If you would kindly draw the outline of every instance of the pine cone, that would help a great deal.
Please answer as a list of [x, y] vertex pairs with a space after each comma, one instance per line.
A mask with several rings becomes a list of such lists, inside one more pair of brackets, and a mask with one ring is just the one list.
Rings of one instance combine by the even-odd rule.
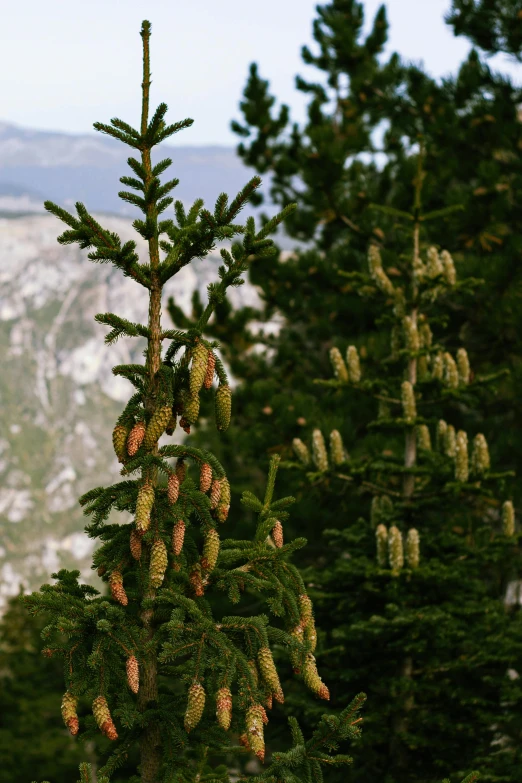
[[123, 586], [123, 581], [121, 571], [116, 570], [111, 573], [109, 581], [111, 593], [112, 597], [118, 602], [125, 607], [128, 603], [128, 599], [125, 590]]
[[265, 753], [265, 747], [263, 731], [263, 709], [261, 705], [255, 705], [247, 710], [246, 717], [246, 726], [249, 744], [252, 750], [262, 763], [263, 762]]
[[168, 562], [167, 550], [162, 539], [158, 539], [154, 541], [151, 550], [149, 571], [150, 573], [150, 583], [152, 587], [156, 588], [160, 587], [163, 581]]
[[204, 388], [209, 389], [211, 388], [214, 375], [215, 365], [216, 358], [212, 351], [208, 351], [208, 355], [205, 378], [204, 379]]
[[310, 645], [312, 653], [316, 650], [317, 643], [317, 632], [315, 627], [315, 623], [313, 617], [312, 617], [305, 629], [304, 634], [305, 641]]
[[165, 405], [156, 408], [148, 424], [143, 442], [146, 449], [150, 449], [153, 448], [165, 430], [171, 418], [172, 410], [170, 405]]
[[327, 686], [322, 681], [317, 671], [315, 656], [311, 653], [307, 653], [306, 659], [303, 670], [304, 682], [308, 688], [322, 699], [329, 700], [329, 692]]
[[[294, 674], [299, 674], [301, 669], [301, 662], [299, 652], [291, 650], [290, 653], [290, 658], [293, 668]], [[304, 630], [301, 624], [296, 625], [290, 632], [290, 633], [296, 640], [302, 643], [304, 639]]]
[[182, 550], [184, 540], [185, 530], [185, 522], [182, 520], [178, 520], [173, 528], [172, 537], [172, 545], [173, 551], [176, 556], [179, 556]]
[[220, 384], [216, 392], [215, 399], [215, 407], [216, 423], [218, 431], [226, 431], [230, 423], [231, 417], [231, 390], [229, 384]]
[[270, 692], [270, 694], [267, 694], [265, 702], [266, 708], [271, 709], [272, 709], [273, 705], [273, 696]]
[[183, 416], [180, 419], [180, 427], [187, 433], [185, 434], [190, 434], [190, 425]]
[[312, 603], [309, 597], [305, 594], [300, 594], [298, 600], [300, 611], [300, 623], [304, 630], [313, 618], [312, 607]]
[[116, 740], [118, 737], [115, 727], [110, 714], [106, 699], [100, 695], [94, 700], [92, 705], [93, 713], [97, 723], [103, 734], [111, 740]]
[[208, 350], [200, 341], [193, 350], [192, 355], [192, 361], [189, 379], [189, 383], [191, 396], [195, 396], [199, 394], [205, 378], [208, 360]]
[[258, 653], [258, 661], [259, 669], [264, 680], [269, 687], [278, 702], [283, 703], [284, 697], [280, 682], [270, 648], [268, 647], [262, 647]]
[[180, 457], [177, 461], [175, 469], [175, 472], [179, 480], [180, 484], [185, 480], [187, 473], [187, 467], [184, 458]]
[[221, 493], [221, 484], [219, 479], [214, 479], [211, 485], [210, 502], [211, 500], [210, 507], [211, 509], [215, 509], [217, 506], [220, 499]]
[[204, 594], [204, 588], [201, 571], [201, 566], [197, 563], [194, 567], [190, 575], [189, 580], [195, 593], [196, 597], [202, 597]]
[[171, 417], [168, 423], [165, 431], [167, 435], [171, 436], [176, 428], [177, 424], [177, 417], [175, 412], [173, 411], [171, 415]]
[[212, 482], [212, 469], [209, 463], [204, 462], [201, 466], [200, 473], [200, 491], [206, 493], [210, 489]]
[[76, 735], [79, 729], [79, 725], [78, 716], [76, 710], [78, 700], [70, 691], [66, 691], [62, 698], [61, 709], [62, 717], [66, 726], [68, 727], [71, 734]]
[[175, 504], [178, 500], [179, 492], [180, 481], [176, 473], [171, 473], [169, 476], [167, 486], [167, 491], [168, 499], [171, 504]]
[[213, 571], [216, 565], [218, 559], [220, 547], [220, 537], [216, 529], [210, 529], [205, 538], [203, 549], [202, 568], [209, 572]]
[[114, 450], [119, 462], [123, 463], [127, 455], [126, 447], [126, 443], [128, 431], [127, 427], [123, 425], [116, 425], [113, 431], [112, 437]]
[[278, 548], [282, 548], [284, 540], [283, 535], [283, 528], [281, 522], [277, 519], [272, 530], [271, 535], [275, 545]]
[[136, 506], [136, 528], [139, 534], [144, 534], [150, 526], [150, 513], [154, 504], [155, 494], [154, 487], [147, 481], [139, 488]]
[[230, 726], [232, 714], [232, 695], [229, 688], [222, 688], [217, 691], [216, 702], [217, 706], [216, 715], [218, 723], [224, 730], [228, 730]]
[[227, 519], [230, 506], [231, 494], [230, 489], [230, 485], [227, 478], [224, 476], [219, 480], [221, 488], [219, 500], [216, 509], [216, 514], [218, 521], [222, 523]]
[[197, 726], [203, 714], [205, 703], [205, 691], [202, 685], [198, 683], [194, 683], [189, 689], [188, 694], [188, 700], [184, 720], [185, 729], [188, 733]]
[[127, 659], [126, 664], [126, 668], [127, 680], [129, 687], [134, 694], [137, 694], [139, 689], [139, 665], [136, 657], [133, 655]]
[[142, 542], [141, 537], [137, 531], [133, 529], [130, 534], [130, 549], [132, 557], [136, 560], [138, 560], [141, 558]]
[[184, 407], [184, 418], [189, 425], [195, 424], [199, 416], [200, 402], [199, 396], [196, 393], [195, 395], [186, 396]]
[[143, 442], [146, 430], [145, 425], [143, 421], [138, 421], [133, 427], [130, 432], [127, 439], [127, 451], [130, 457], [135, 455]]

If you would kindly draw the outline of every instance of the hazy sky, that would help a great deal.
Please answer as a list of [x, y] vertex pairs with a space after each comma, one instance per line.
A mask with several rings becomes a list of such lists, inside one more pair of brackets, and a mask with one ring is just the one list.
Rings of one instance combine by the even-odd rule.
[[[303, 65], [299, 50], [304, 43], [313, 45], [312, 26], [317, 0], [141, 0], [90, 0], [86, 3], [68, 0], [10, 2], [8, 30], [3, 37], [0, 52], [1, 120], [36, 129], [94, 133], [92, 123], [96, 121], [107, 123], [116, 116], [138, 127], [141, 107], [142, 43], [139, 33], [144, 17], [151, 22], [151, 113], [161, 101], [170, 107], [166, 118], [169, 123], [191, 116], [195, 124], [172, 139], [179, 144], [236, 144], [238, 139], [229, 129], [230, 119], [242, 119], [238, 109], [250, 62], [257, 61], [262, 78], [269, 78], [272, 93], [291, 106], [293, 120], [303, 120], [306, 98], [295, 90], [294, 79], [296, 72], [313, 79], [314, 69]], [[455, 37], [442, 19], [452, 0], [386, 0], [391, 35], [386, 54], [395, 50], [409, 60], [422, 61], [433, 77], [453, 73], [470, 49], [468, 41]], [[522, 78], [522, 67], [498, 56], [491, 61], [496, 69], [512, 75], [518, 84]], [[369, 27], [382, 0], [365, 0], [365, 29]]]

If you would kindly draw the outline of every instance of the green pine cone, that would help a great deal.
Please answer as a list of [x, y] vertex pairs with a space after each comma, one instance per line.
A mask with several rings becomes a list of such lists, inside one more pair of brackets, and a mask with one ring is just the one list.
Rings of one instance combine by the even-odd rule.
[[197, 420], [199, 413], [200, 406], [200, 402], [198, 394], [193, 395], [189, 395], [185, 396], [184, 401], [184, 411], [183, 415], [188, 424], [194, 424]]
[[143, 533], [148, 529], [150, 522], [150, 513], [154, 503], [155, 495], [154, 487], [149, 483], [145, 483], [139, 488], [136, 506], [136, 526], [139, 531]]
[[126, 443], [129, 431], [129, 428], [122, 425], [116, 425], [113, 431], [112, 437], [114, 450], [119, 462], [123, 463], [124, 459], [128, 456], [127, 454]]
[[203, 549], [202, 567], [209, 572], [214, 570], [218, 559], [220, 547], [220, 537], [216, 529], [210, 529], [205, 538]]
[[199, 343], [194, 349], [192, 355], [192, 363], [190, 373], [190, 378], [189, 382], [190, 386], [190, 393], [192, 397], [197, 396], [202, 387], [206, 373], [208, 358], [208, 350], [203, 344]]
[[160, 587], [163, 581], [168, 562], [168, 557], [166, 547], [162, 539], [157, 539], [153, 544], [151, 549], [150, 566], [150, 582], [152, 587], [156, 588]]
[[146, 449], [152, 448], [157, 442], [165, 430], [171, 418], [172, 413], [172, 409], [170, 405], [164, 405], [160, 407], [157, 407], [151, 418], [147, 427], [143, 443]]
[[215, 399], [215, 407], [216, 423], [218, 431], [226, 431], [230, 423], [231, 417], [231, 387], [227, 384], [220, 384], [216, 392]]
[[184, 719], [185, 730], [189, 733], [199, 722], [203, 714], [205, 703], [205, 691], [202, 685], [198, 683], [194, 683], [189, 689], [187, 706]]
[[262, 647], [258, 653], [258, 661], [259, 669], [264, 680], [273, 693], [282, 693], [281, 685], [270, 648], [268, 647]]

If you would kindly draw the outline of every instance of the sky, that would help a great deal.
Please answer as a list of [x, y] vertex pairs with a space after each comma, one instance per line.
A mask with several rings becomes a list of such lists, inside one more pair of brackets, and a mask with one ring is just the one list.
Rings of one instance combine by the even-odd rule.
[[[167, 122], [172, 123], [191, 116], [195, 124], [173, 137], [171, 143], [190, 145], [236, 145], [238, 140], [229, 128], [231, 119], [242, 120], [239, 105], [251, 62], [257, 62], [261, 76], [269, 80], [271, 93], [291, 107], [291, 119], [301, 123], [305, 117], [306, 97], [295, 89], [295, 74], [312, 80], [318, 72], [302, 63], [299, 51], [304, 43], [314, 48], [312, 28], [317, 0], [163, 0], [89, 0], [88, 4], [66, 0], [27, 0], [9, 5], [9, 34], [3, 36], [0, 57], [1, 120], [34, 129], [97, 134], [91, 126], [96, 121], [108, 124], [115, 116], [138, 128], [141, 111], [142, 42], [139, 34], [143, 18], [152, 24], [150, 116], [160, 102], [168, 103]], [[442, 17], [451, 8], [451, 0], [385, 0], [391, 30], [385, 56], [397, 51], [403, 58], [420, 64], [435, 78], [454, 73], [472, 46], [464, 37], [455, 38]], [[494, 69], [511, 75], [517, 84], [522, 81], [522, 66], [500, 55], [489, 61]], [[366, 32], [383, 0], [364, 0]]]

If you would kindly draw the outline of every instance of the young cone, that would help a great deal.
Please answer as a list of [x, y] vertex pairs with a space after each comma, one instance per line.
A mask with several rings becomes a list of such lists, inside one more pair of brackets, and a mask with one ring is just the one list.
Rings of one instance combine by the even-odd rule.
[[212, 483], [212, 469], [209, 463], [204, 462], [201, 466], [200, 473], [200, 491], [207, 493], [210, 488]]
[[113, 431], [112, 437], [114, 450], [119, 462], [123, 463], [127, 455], [126, 444], [128, 429], [123, 425], [116, 425]]
[[185, 533], [185, 522], [181, 519], [176, 522], [173, 528], [172, 537], [172, 545], [173, 551], [176, 556], [179, 556], [182, 551]]
[[192, 353], [192, 362], [189, 379], [189, 383], [191, 396], [194, 396], [198, 395], [202, 387], [205, 378], [208, 360], [208, 350], [202, 343], [198, 343]]
[[142, 538], [137, 530], [133, 529], [130, 534], [130, 549], [132, 557], [136, 560], [138, 560], [141, 558], [142, 546]]
[[274, 543], [277, 548], [281, 548], [284, 542], [283, 531], [283, 527], [280, 521], [277, 519], [271, 532], [271, 536]]
[[385, 568], [388, 558], [388, 532], [386, 526], [382, 524], [379, 524], [376, 529], [377, 558], [377, 563], [381, 568]]
[[136, 529], [141, 534], [145, 533], [150, 525], [150, 513], [154, 503], [155, 495], [154, 487], [149, 482], [145, 482], [139, 489], [136, 506]]
[[117, 739], [118, 735], [111, 716], [106, 699], [100, 695], [93, 701], [92, 708], [93, 714], [97, 723], [103, 734], [113, 741]]
[[188, 733], [196, 727], [202, 716], [205, 704], [205, 691], [202, 685], [198, 683], [195, 683], [189, 688], [187, 705], [184, 720], [184, 725], [185, 729]]
[[263, 728], [263, 715], [264, 711], [261, 705], [255, 705], [247, 710], [245, 723], [250, 747], [262, 763], [264, 760], [265, 750], [265, 746]]
[[78, 716], [76, 710], [78, 700], [70, 691], [66, 691], [62, 698], [61, 709], [63, 720], [72, 735], [77, 735], [79, 728]]
[[221, 494], [221, 484], [219, 479], [214, 479], [211, 485], [210, 502], [211, 500], [210, 507], [211, 509], [215, 509], [219, 502]]
[[215, 407], [216, 423], [218, 431], [226, 431], [230, 423], [231, 417], [231, 390], [229, 384], [220, 384], [216, 392], [215, 399]]
[[146, 429], [143, 421], [138, 421], [133, 427], [130, 432], [127, 439], [127, 451], [130, 457], [135, 455], [142, 444], [145, 436]]
[[294, 438], [292, 442], [293, 449], [296, 455], [302, 464], [306, 466], [310, 465], [310, 455], [309, 451], [307, 447], [302, 440], [298, 438]]
[[208, 351], [208, 355], [205, 378], [203, 385], [205, 389], [210, 389], [212, 385], [214, 375], [215, 365], [215, 356], [212, 351]]
[[216, 529], [210, 529], [206, 535], [203, 548], [202, 567], [205, 571], [210, 572], [214, 570], [218, 559], [220, 547], [220, 537]]
[[123, 606], [128, 605], [128, 599], [123, 584], [123, 580], [121, 572], [118, 570], [114, 570], [111, 574], [109, 581], [111, 593], [112, 597]]
[[126, 668], [127, 680], [130, 690], [135, 694], [137, 694], [139, 689], [139, 665], [136, 657], [133, 655], [127, 659], [126, 664]]
[[312, 457], [314, 464], [318, 471], [323, 472], [328, 470], [328, 458], [324, 438], [320, 429], [313, 429], [312, 438]]
[[232, 716], [232, 695], [230, 689], [225, 687], [218, 690], [216, 697], [216, 715], [218, 723], [224, 730], [229, 730]]
[[317, 669], [315, 656], [311, 653], [307, 653], [307, 654], [303, 669], [303, 676], [306, 686], [320, 698], [325, 700], [329, 700], [330, 696], [328, 688], [322, 681], [318, 673]]
[[156, 588], [160, 587], [163, 581], [168, 562], [168, 557], [166, 547], [162, 539], [158, 539], [154, 541], [151, 549], [150, 564], [150, 583], [152, 587]]
[[278, 702], [283, 703], [284, 697], [280, 682], [271, 651], [269, 647], [262, 647], [258, 653], [258, 661], [259, 669], [264, 680], [274, 695], [274, 697]]
[[180, 481], [176, 473], [171, 473], [168, 478], [167, 487], [167, 493], [168, 499], [171, 504], [175, 504], [177, 502], [179, 494]]
[[165, 430], [171, 418], [172, 413], [172, 409], [170, 405], [164, 405], [156, 409], [147, 427], [143, 441], [143, 443], [146, 449], [151, 449], [157, 442]]

